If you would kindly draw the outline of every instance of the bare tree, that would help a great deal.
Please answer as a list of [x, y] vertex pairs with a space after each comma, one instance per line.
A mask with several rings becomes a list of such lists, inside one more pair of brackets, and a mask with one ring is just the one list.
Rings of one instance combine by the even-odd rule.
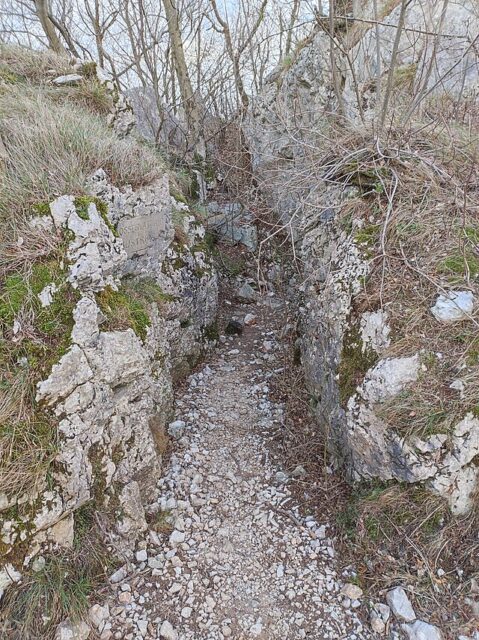
[[223, 17], [218, 9], [216, 0], [209, 0], [217, 22], [220, 26], [219, 28], [212, 22], [215, 28], [221, 31], [224, 37], [227, 51], [232, 63], [236, 86], [243, 107], [246, 111], [249, 105], [249, 99], [244, 84], [242, 76], [240, 63], [242, 55], [251, 43], [260, 26], [264, 19], [268, 0], [262, 0], [256, 19], [250, 28], [245, 22], [243, 30], [239, 34], [239, 41], [235, 47], [228, 19]]
[[198, 97], [194, 92], [186, 61], [180, 26], [179, 14], [176, 5], [175, 0], [163, 0], [170, 41], [172, 55], [186, 117], [193, 148], [201, 157], [205, 156], [204, 140], [201, 132], [202, 116], [202, 111]]
[[48, 0], [34, 0], [34, 4], [36, 13], [43, 30], [48, 41], [49, 47], [58, 54], [66, 55], [67, 51], [60, 39], [57, 33], [57, 30], [51, 17], [51, 13], [49, 7]]

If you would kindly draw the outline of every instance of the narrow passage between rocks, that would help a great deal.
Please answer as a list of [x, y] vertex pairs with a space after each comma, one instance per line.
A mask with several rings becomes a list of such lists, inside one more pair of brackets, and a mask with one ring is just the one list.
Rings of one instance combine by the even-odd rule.
[[175, 420], [169, 427], [175, 439], [175, 448], [164, 476], [159, 482], [162, 496], [156, 531], [152, 530], [136, 555], [136, 570], [128, 576], [121, 572], [113, 576], [116, 605], [112, 607], [114, 637], [129, 640], [140, 638], [163, 638], [167, 640], [273, 639], [292, 640], [303, 638], [360, 639], [369, 637], [356, 614], [357, 601], [342, 594], [334, 548], [329, 529], [301, 513], [290, 488], [288, 476], [272, 462], [268, 442], [273, 428], [283, 421], [283, 408], [269, 399], [271, 376], [282, 375], [277, 354], [282, 347], [278, 335], [283, 311], [281, 301], [272, 297], [263, 299], [254, 309], [245, 305], [234, 310], [239, 315], [256, 314], [253, 326], [245, 326], [243, 334], [227, 339], [213, 355], [211, 361], [190, 377], [184, 390], [177, 398]]

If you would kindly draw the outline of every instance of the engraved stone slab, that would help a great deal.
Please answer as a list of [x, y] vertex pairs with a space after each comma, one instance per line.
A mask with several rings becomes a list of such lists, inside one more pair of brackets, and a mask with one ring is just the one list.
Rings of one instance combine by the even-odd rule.
[[151, 213], [133, 218], [122, 218], [118, 224], [118, 231], [123, 241], [123, 244], [129, 259], [135, 256], [142, 256], [150, 253], [151, 250], [155, 251], [155, 245], [163, 240], [165, 235], [166, 227], [165, 212], [159, 208]]

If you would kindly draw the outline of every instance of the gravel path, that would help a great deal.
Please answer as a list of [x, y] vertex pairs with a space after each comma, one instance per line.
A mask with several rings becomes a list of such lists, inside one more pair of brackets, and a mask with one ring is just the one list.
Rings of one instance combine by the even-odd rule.
[[311, 517], [303, 517], [290, 490], [291, 479], [271, 462], [268, 444], [270, 430], [283, 420], [283, 408], [268, 399], [271, 375], [281, 375], [277, 353], [281, 347], [270, 327], [271, 316], [279, 313], [263, 302], [255, 307], [242, 307], [236, 315], [257, 314], [257, 324], [245, 327], [242, 335], [226, 341], [202, 370], [190, 377], [184, 393], [177, 399], [175, 421], [169, 428], [176, 439], [175, 448], [165, 475], [159, 482], [162, 494], [156, 532], [152, 530], [136, 554], [136, 572], [114, 584], [114, 604], [110, 606], [109, 637], [125, 640], [159, 638], [170, 640], [233, 640], [357, 639], [371, 638], [356, 615], [360, 602], [340, 594], [344, 586], [337, 573], [334, 546], [327, 527], [318, 525]]

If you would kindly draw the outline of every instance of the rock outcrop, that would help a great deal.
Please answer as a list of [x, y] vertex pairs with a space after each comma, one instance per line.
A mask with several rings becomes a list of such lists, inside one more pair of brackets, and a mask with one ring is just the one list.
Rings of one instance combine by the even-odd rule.
[[[319, 424], [327, 437], [334, 458], [353, 480], [377, 478], [411, 483], [424, 482], [433, 491], [446, 498], [455, 514], [468, 512], [479, 483], [477, 460], [478, 421], [473, 406], [465, 401], [437, 431], [432, 426], [415, 433], [403, 417], [394, 417], [393, 406], [430, 378], [443, 388], [462, 391], [461, 377], [476, 370], [477, 362], [432, 364], [443, 359], [443, 352], [431, 353], [431, 339], [445, 322], [438, 315], [446, 304], [452, 322], [472, 323], [478, 294], [476, 281], [469, 279], [467, 289], [459, 292], [443, 277], [444, 269], [440, 264], [437, 289], [429, 282], [423, 309], [424, 332], [406, 349], [408, 329], [404, 322], [404, 311], [417, 302], [383, 301], [384, 282], [368, 286], [384, 253], [383, 218], [374, 214], [374, 203], [362, 196], [369, 189], [381, 194], [388, 159], [382, 156], [377, 173], [371, 168], [373, 180], [366, 188], [360, 175], [362, 159], [360, 121], [371, 119], [376, 110], [375, 56], [376, 36], [392, 45], [382, 47], [381, 82], [386, 81], [400, 8], [389, 5], [377, 30], [363, 23], [349, 51], [352, 66], [348, 66], [341, 50], [335, 52], [342, 75], [341, 97], [351, 136], [359, 136], [358, 148], [334, 149], [334, 132], [329, 128], [330, 116], [338, 112], [339, 102], [330, 71], [330, 36], [319, 30], [300, 47], [292, 64], [271, 74], [263, 94], [254, 101], [245, 128], [256, 174], [282, 222], [291, 227], [296, 254], [303, 265], [302, 282], [294, 281], [292, 288], [300, 313], [300, 343], [303, 363]], [[476, 53], [472, 53], [470, 25], [477, 25], [477, 13], [471, 3], [450, 3], [441, 18], [439, 3], [425, 13], [421, 2], [408, 3], [396, 72], [417, 84], [414, 95], [435, 94], [440, 98], [468, 100], [476, 95], [479, 77]], [[431, 40], [426, 35], [442, 21], [448, 36]], [[359, 17], [370, 19], [368, 2], [358, 4]], [[438, 63], [425, 77], [433, 45]], [[443, 235], [443, 253], [454, 250]], [[432, 224], [441, 227], [441, 213]], [[411, 277], [421, 281], [420, 268]], [[405, 261], [398, 250], [397, 266]], [[358, 84], [352, 90], [352, 70]], [[413, 406], [409, 412], [411, 417], [418, 415]]]
[[[205, 231], [186, 204], [177, 202], [170, 194], [171, 177], [166, 170], [150, 184], [136, 188], [112, 186], [105, 171], [100, 168], [87, 180], [85, 196], [63, 195], [42, 206], [41, 215], [30, 218], [31, 227], [61, 239], [62, 254], [56, 266], [63, 284], [47, 283], [38, 296], [43, 308], [60, 302], [67, 291], [74, 304], [64, 310], [72, 332], [48, 376], [36, 385], [36, 408], [55, 424], [56, 444], [47, 471], [25, 491], [0, 493], [0, 548], [6, 563], [0, 573], [0, 592], [17, 581], [39, 551], [73, 545], [77, 514], [83, 505], [93, 505], [109, 533], [111, 544], [125, 555], [130, 554], [140, 533], [147, 528], [148, 507], [157, 500], [157, 484], [168, 439], [166, 428], [172, 416], [173, 384], [194, 366], [215, 336], [217, 301], [217, 277], [204, 240]], [[131, 110], [99, 68], [94, 72], [114, 98], [110, 124], [120, 138], [129, 135], [132, 125]], [[181, 232], [177, 240], [173, 215], [181, 208]], [[74, 68], [84, 70], [81, 63]], [[62, 77], [55, 84], [64, 84]]]

